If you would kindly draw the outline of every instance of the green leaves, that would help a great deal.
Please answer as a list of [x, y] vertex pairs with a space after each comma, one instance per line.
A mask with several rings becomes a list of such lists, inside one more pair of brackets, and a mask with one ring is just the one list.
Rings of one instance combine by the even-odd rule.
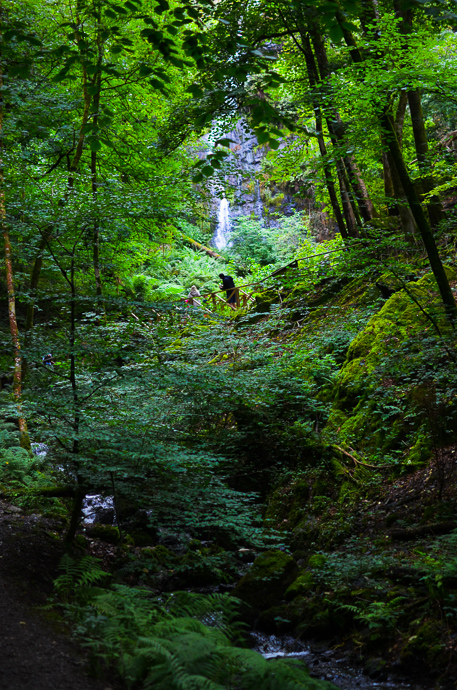
[[[218, 150], [210, 154], [205, 159], [197, 162], [194, 166], [198, 170], [191, 180], [195, 183], [199, 183], [212, 176], [216, 170], [220, 169], [223, 161], [229, 154], [229, 152], [224, 150]], [[232, 140], [224, 139], [224, 141], [230, 142]]]
[[99, 139], [95, 138], [91, 138], [89, 141], [91, 151], [96, 152], [100, 151], [102, 147], [101, 141]]
[[196, 84], [191, 84], [186, 88], [186, 92], [191, 93], [194, 98], [200, 98], [202, 97], [204, 93], [203, 89], [200, 85]]
[[170, 8], [169, 3], [165, 0], [159, 0], [159, 1], [158, 5], [154, 8], [154, 12], [155, 12], [160, 15], [169, 10]]

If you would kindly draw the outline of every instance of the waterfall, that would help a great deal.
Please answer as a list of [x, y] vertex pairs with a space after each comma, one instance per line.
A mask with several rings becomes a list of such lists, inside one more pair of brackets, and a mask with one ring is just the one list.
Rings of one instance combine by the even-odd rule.
[[229, 210], [229, 204], [227, 198], [223, 197], [220, 201], [217, 226], [213, 241], [214, 246], [218, 249], [222, 249], [230, 244], [229, 240], [231, 231], [231, 224]]

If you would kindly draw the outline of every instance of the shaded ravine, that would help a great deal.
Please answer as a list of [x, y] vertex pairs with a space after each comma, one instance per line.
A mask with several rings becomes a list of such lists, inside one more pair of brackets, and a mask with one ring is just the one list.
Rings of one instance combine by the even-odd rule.
[[[253, 648], [268, 659], [287, 657], [302, 660], [310, 670], [310, 675], [315, 678], [329, 681], [342, 690], [429, 690], [437, 686], [433, 684], [417, 683], [409, 678], [382, 670], [380, 660], [373, 657], [360, 664], [347, 652], [331, 649], [324, 643], [303, 642], [291, 636], [281, 636], [271, 635], [258, 631], [250, 632]], [[88, 529], [96, 522], [103, 521], [109, 516], [108, 522], [114, 522], [114, 510], [112, 498], [94, 494], [87, 497], [84, 506], [84, 524]], [[204, 594], [233, 591], [233, 585], [220, 584], [200, 587], [192, 587], [187, 590]], [[240, 577], [246, 573], [253, 564], [256, 552], [245, 548], [246, 553], [240, 572]]]
[[[0, 690], [55, 690], [62, 688], [66, 690], [106, 690], [114, 684], [100, 682], [88, 677], [85, 672], [85, 658], [79, 655], [75, 642], [56, 631], [31, 608], [44, 604], [52, 590], [52, 583], [57, 574], [57, 567], [63, 552], [61, 543], [55, 531], [55, 522], [38, 514], [26, 515], [22, 510], [0, 500]], [[418, 683], [400, 676], [387, 674], [380, 678], [376, 668], [376, 659], [372, 659], [373, 673], [369, 674], [349, 654], [337, 649], [330, 649], [323, 643], [303, 642], [289, 636], [280, 637], [256, 631], [252, 633], [253, 648], [267, 658], [288, 657], [302, 660], [309, 669], [312, 677], [326, 680], [342, 690], [430, 690], [434, 684]], [[102, 502], [98, 505], [87, 506], [87, 513], [110, 507]], [[227, 591], [227, 586], [205, 587], [204, 591]], [[246, 570], [253, 564], [247, 561], [242, 568]]]

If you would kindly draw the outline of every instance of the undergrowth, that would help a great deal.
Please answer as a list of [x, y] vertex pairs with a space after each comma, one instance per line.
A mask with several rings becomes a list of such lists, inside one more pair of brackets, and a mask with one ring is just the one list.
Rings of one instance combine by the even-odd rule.
[[94, 670], [101, 676], [111, 667], [129, 689], [140, 688], [160, 690], [253, 690], [259, 688], [266, 690], [331, 690], [332, 684], [310, 678], [304, 664], [291, 660], [266, 661], [258, 652], [239, 646], [242, 640], [242, 628], [236, 618], [239, 601], [225, 594], [204, 595], [182, 592], [157, 597], [148, 590], [117, 584], [107, 589], [101, 586], [108, 576], [94, 559], [86, 557], [77, 562], [66, 554], [61, 563], [62, 573], [55, 582], [56, 599], [60, 607], [74, 622], [77, 636], [90, 653]]

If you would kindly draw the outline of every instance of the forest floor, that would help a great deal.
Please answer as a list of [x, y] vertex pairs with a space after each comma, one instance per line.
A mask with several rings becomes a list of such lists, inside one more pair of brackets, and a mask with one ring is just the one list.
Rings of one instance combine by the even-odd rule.
[[46, 602], [53, 589], [53, 582], [58, 574], [58, 565], [63, 553], [60, 537], [55, 532], [56, 522], [35, 514], [26, 515], [21, 509], [0, 500], [0, 690], [113, 690], [113, 685], [94, 680], [88, 674], [88, 663], [83, 653], [70, 638], [62, 623], [46, 611], [39, 610]]
[[[53, 582], [59, 574], [59, 563], [64, 552], [61, 539], [63, 524], [57, 519], [26, 511], [0, 500], [0, 680], [0, 690], [113, 690], [117, 684], [113, 681], [97, 681], [90, 677], [87, 659], [52, 608], [45, 608], [53, 591]], [[448, 518], [441, 510], [456, 503], [457, 447], [450, 447], [433, 464], [392, 481], [387, 479], [378, 487], [377, 495], [353, 508], [352, 530], [377, 546], [377, 553], [395, 549], [396, 566], [390, 575], [406, 588], [419, 572], [413, 568], [416, 554], [420, 554], [434, 543], [439, 534], [448, 532], [456, 527], [455, 517]], [[421, 687], [455, 687], [452, 680], [457, 667], [457, 633], [449, 626], [440, 643], [446, 650], [447, 669], [439, 669], [430, 677], [414, 667], [414, 659], [399, 664], [400, 653], [394, 644], [390, 646], [388, 663], [380, 676], [375, 663], [373, 674], [369, 670], [371, 657], [377, 657], [379, 652], [373, 644], [361, 660], [349, 634], [345, 645], [336, 636], [320, 643], [324, 645], [317, 656], [312, 654], [304, 662], [318, 665], [313, 674], [331, 680], [342, 688], [353, 687], [366, 688], [392, 688], [419, 687], [404, 680], [412, 673], [416, 683], [422, 679]], [[87, 539], [86, 551], [101, 560], [105, 569], [116, 570], [116, 547], [96, 539]], [[350, 677], [346, 686], [343, 681], [341, 664], [350, 666], [355, 663], [365, 667], [365, 674]], [[333, 646], [344, 653], [333, 664], [334, 668], [325, 668]], [[336, 551], [351, 556], [352, 538], [334, 547]], [[440, 557], [434, 550], [429, 557]], [[416, 595], [410, 592], [412, 604]], [[346, 506], [347, 517], [352, 508]]]
[[[387, 476], [370, 490], [366, 497], [342, 507], [336, 501], [315, 519], [323, 535], [335, 535], [334, 540], [320, 552], [336, 556], [334, 563], [336, 574], [324, 566], [322, 578], [336, 578], [340, 580], [332, 592], [324, 592], [333, 602], [333, 612], [354, 604], [366, 615], [351, 621], [345, 618], [339, 633], [332, 636], [328, 629], [320, 632], [330, 647], [346, 650], [355, 661], [357, 657], [371, 676], [382, 681], [392, 673], [404, 675], [428, 687], [457, 689], [457, 617], [456, 598], [457, 580], [455, 538], [457, 527], [457, 444], [436, 451], [427, 465], [393, 479]], [[322, 585], [317, 585], [308, 595], [318, 605], [323, 600]], [[386, 616], [394, 607], [397, 596], [397, 618], [390, 628]], [[340, 533], [341, 523], [350, 525], [350, 532]], [[370, 571], [362, 569], [368, 558], [373, 565]], [[331, 589], [331, 585], [325, 583], [324, 590]]]

